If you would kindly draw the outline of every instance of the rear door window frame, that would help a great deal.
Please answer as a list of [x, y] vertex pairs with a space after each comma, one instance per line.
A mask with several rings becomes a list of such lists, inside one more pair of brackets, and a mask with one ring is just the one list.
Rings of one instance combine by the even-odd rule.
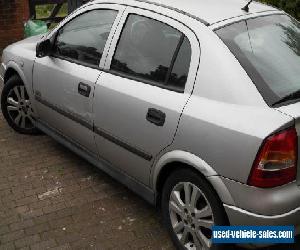
[[[193, 89], [197, 74], [200, 61], [200, 56], [201, 54], [199, 41], [195, 33], [188, 27], [184, 24], [178, 20], [171, 18], [173, 17], [166, 16], [151, 10], [144, 9], [137, 7], [127, 7], [122, 17], [110, 47], [108, 57], [107, 57], [103, 71], [120, 77], [125, 78], [136, 81], [138, 83], [147, 84], [158, 87], [164, 89], [181, 93], [191, 93]], [[191, 48], [191, 56], [188, 75], [184, 90], [161, 84], [153, 81], [149, 81], [138, 77], [131, 76], [111, 70], [111, 65], [113, 57], [115, 53], [124, 28], [126, 24], [128, 16], [132, 14], [152, 19], [158, 21], [167, 25], [177, 30], [183, 34], [188, 40], [190, 44]]]

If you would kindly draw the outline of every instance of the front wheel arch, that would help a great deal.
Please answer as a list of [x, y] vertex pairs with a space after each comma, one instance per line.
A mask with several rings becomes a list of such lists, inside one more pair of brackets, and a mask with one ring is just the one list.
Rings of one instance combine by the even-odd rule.
[[1, 96], [1, 108], [3, 115], [9, 126], [19, 133], [24, 134], [37, 135], [41, 133], [35, 126], [35, 121], [33, 109], [31, 103], [30, 98], [27, 92], [28, 91], [21, 78], [18, 74], [17, 75], [13, 75], [9, 78], [2, 91]]
[[21, 78], [18, 72], [13, 68], [8, 68], [5, 73], [4, 76], [4, 86], [10, 78], [16, 75], [17, 76], [20, 78]]

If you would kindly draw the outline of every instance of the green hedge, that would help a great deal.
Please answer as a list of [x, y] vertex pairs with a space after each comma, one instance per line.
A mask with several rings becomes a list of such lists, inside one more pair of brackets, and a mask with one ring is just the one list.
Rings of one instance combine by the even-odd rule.
[[260, 1], [271, 5], [272, 5], [285, 11], [295, 17], [299, 20], [300, 20], [300, 0], [262, 0]]

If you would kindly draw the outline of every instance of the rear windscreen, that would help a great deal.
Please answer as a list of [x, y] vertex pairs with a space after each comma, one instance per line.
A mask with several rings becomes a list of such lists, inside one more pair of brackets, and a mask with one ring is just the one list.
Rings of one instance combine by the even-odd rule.
[[222, 28], [216, 31], [218, 35], [224, 42], [239, 61], [253, 81], [267, 103], [271, 105], [275, 103], [283, 97], [300, 90], [300, 23], [286, 15], [271, 15], [269, 16], [261, 17], [245, 20]]

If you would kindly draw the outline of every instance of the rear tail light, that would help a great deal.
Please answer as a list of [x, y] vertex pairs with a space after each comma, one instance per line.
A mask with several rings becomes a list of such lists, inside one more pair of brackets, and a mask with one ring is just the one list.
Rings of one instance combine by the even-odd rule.
[[269, 188], [283, 185], [293, 181], [296, 179], [297, 165], [297, 133], [295, 128], [289, 128], [278, 133], [270, 136], [265, 140], [257, 156], [251, 171], [248, 181], [248, 185], [264, 188]]

